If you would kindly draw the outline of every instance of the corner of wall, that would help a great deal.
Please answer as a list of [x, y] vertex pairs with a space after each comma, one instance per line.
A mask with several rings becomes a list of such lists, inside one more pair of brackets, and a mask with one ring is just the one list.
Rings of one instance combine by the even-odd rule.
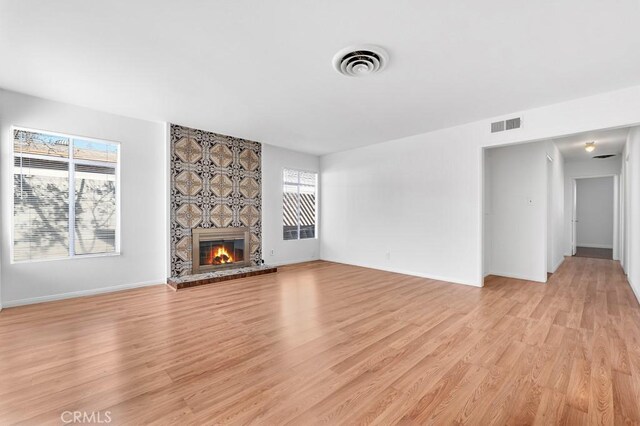
[[170, 249], [171, 245], [171, 211], [170, 207], [171, 193], [171, 157], [170, 153], [171, 147], [171, 124], [168, 122], [164, 122], [164, 182], [166, 186], [165, 193], [165, 205], [164, 218], [166, 235], [165, 236], [165, 245], [164, 249], [165, 255], [165, 263], [164, 272], [167, 278], [171, 276], [171, 253]]

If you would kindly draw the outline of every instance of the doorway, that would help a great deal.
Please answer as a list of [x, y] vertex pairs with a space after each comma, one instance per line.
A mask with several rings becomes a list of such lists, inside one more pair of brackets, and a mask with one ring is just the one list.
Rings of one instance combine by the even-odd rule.
[[613, 260], [615, 256], [614, 249], [616, 242], [617, 225], [616, 192], [617, 180], [615, 176], [602, 176], [600, 177], [577, 178], [573, 180], [573, 215], [572, 252], [573, 256]]

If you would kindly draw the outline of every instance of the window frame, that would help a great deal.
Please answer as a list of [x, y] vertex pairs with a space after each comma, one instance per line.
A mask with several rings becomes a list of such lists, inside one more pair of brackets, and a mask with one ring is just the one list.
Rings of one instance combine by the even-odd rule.
[[[300, 185], [298, 177], [298, 183], [294, 184], [290, 183], [285, 183], [284, 178], [285, 170], [294, 171], [300, 173], [310, 173], [315, 175], [315, 211], [314, 238], [300, 238], [300, 222], [297, 223], [298, 229], [298, 237], [294, 239], [285, 239], [282, 230], [280, 233], [282, 241], [295, 241], [316, 240], [318, 239], [319, 225], [319, 171], [301, 169], [292, 167], [282, 167], [280, 175], [280, 182], [282, 194], [282, 199], [280, 205], [281, 211], [280, 218], [284, 219], [284, 186], [288, 184], [291, 185], [296, 185], [299, 190]], [[310, 185], [301, 185], [305, 187]]]
[[[69, 182], [69, 225], [75, 224], [75, 190], [70, 190], [75, 187], [75, 167], [70, 167], [75, 164], [101, 166], [113, 168], [111, 163], [92, 160], [78, 159], [73, 159], [73, 140], [77, 139], [90, 142], [111, 144], [116, 146], [115, 182], [116, 186], [115, 196], [116, 204], [116, 222], [114, 251], [105, 253], [75, 254], [75, 225], [74, 232], [69, 232], [69, 255], [62, 257], [54, 257], [42, 259], [14, 260], [15, 214], [15, 184], [12, 185], [10, 205], [11, 211], [11, 225], [9, 253], [10, 257], [10, 264], [23, 264], [78, 259], [121, 256], [121, 190], [120, 186], [121, 156], [122, 143], [112, 140], [39, 129], [15, 125], [11, 125], [11, 159], [12, 163], [11, 176], [13, 181], [16, 154], [15, 145], [15, 131], [24, 131], [34, 133], [38, 133], [70, 139], [69, 157], [56, 159], [56, 161], [62, 161], [69, 164], [68, 176]], [[27, 154], [27, 157], [37, 159], [49, 159], [52, 157], [34, 154]]]

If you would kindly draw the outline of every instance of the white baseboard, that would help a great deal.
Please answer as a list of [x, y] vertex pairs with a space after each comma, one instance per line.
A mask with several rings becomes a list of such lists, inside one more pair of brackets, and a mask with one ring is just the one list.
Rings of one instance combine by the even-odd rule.
[[492, 271], [490, 275], [494, 275], [509, 278], [517, 279], [521, 280], [537, 282], [546, 283], [546, 279], [543, 281], [530, 277], [512, 273], [495, 271]]
[[579, 243], [581, 244], [577, 244], [577, 247], [593, 248], [612, 249], [613, 249], [613, 246], [611, 245], [593, 244], [585, 244]]
[[405, 269], [391, 268], [377, 266], [355, 262], [351, 262], [328, 259], [321, 259], [329, 262], [340, 263], [355, 266], [372, 269], [412, 276], [440, 281], [477, 287], [482, 287], [482, 284], [470, 281], [462, 280], [457, 278], [441, 276], [406, 270]]
[[639, 304], [640, 302], [640, 287], [635, 286], [628, 275], [627, 274], [627, 279], [632, 290], [635, 295], [635, 296], [638, 301]]
[[164, 283], [160, 280], [149, 281], [105, 287], [94, 289], [77, 291], [36, 297], [5, 301], [3, 303], [3, 307], [13, 307], [39, 303], [66, 299], [70, 298], [83, 297], [107, 293], [136, 288], [154, 285], [163, 285]]
[[277, 266], [282, 266], [300, 263], [315, 261], [320, 260], [320, 258], [318, 257], [314, 257], [310, 258], [305, 258], [299, 259], [289, 260], [278, 262], [267, 262], [265, 259], [265, 264], [267, 265], [274, 266], [279, 267]]
[[549, 272], [554, 273], [555, 273], [560, 266], [561, 266], [565, 259], [564, 256], [563, 256], [561, 260], [559, 260], [555, 266], [554, 264], [551, 271]]

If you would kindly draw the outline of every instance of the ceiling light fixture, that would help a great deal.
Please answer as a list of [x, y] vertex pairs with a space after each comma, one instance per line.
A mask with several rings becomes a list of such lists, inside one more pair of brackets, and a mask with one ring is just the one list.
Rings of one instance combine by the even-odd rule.
[[589, 153], [593, 152], [595, 149], [595, 142], [588, 142], [586, 143], [585, 144], [585, 151]]

